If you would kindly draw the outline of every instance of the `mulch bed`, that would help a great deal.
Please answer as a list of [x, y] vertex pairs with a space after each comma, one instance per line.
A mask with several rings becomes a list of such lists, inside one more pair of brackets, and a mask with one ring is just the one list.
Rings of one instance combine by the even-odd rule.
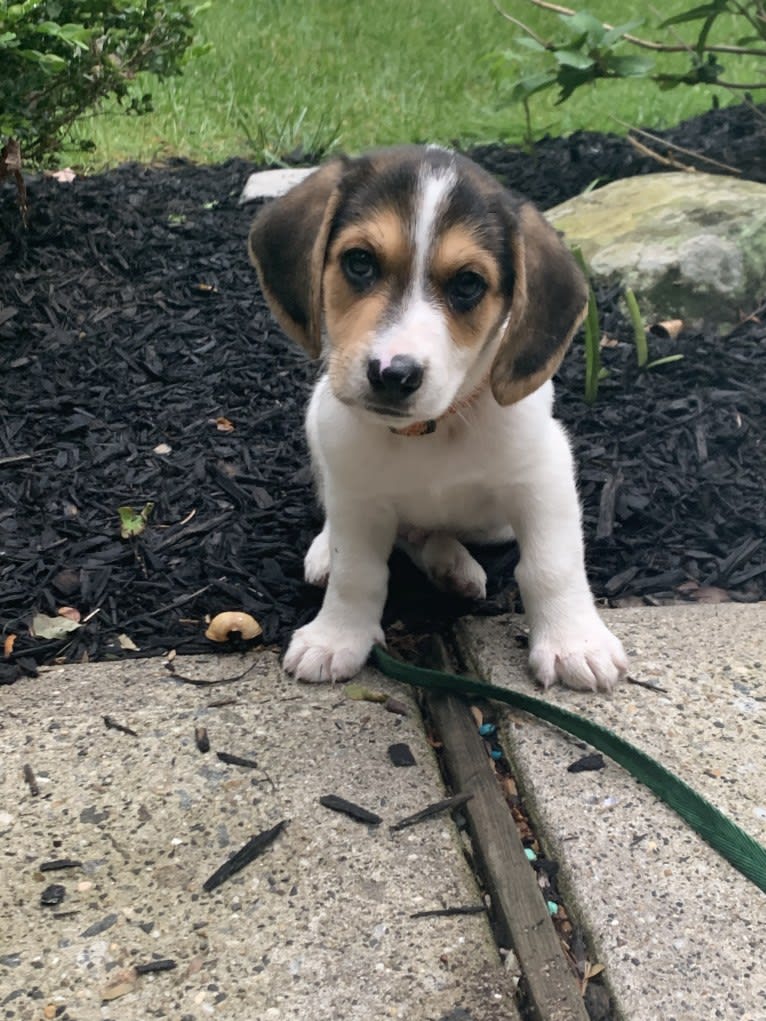
[[[211, 651], [204, 634], [204, 617], [224, 609], [243, 609], [260, 619], [267, 643], [283, 643], [293, 628], [315, 614], [321, 595], [302, 583], [302, 557], [321, 521], [314, 502], [302, 425], [304, 404], [318, 369], [282, 337], [265, 306], [246, 256], [245, 239], [254, 210], [236, 201], [252, 164], [235, 159], [210, 168], [179, 162], [162, 167], [128, 166], [66, 185], [45, 177], [29, 181], [30, 224], [20, 229], [11, 188], [0, 189], [0, 358], [4, 384], [0, 402], [0, 619], [3, 636], [17, 635], [12, 653], [0, 661], [0, 681], [10, 681], [43, 662], [136, 655], [121, 648], [119, 635], [127, 635], [143, 654]], [[714, 327], [673, 342], [651, 340], [652, 356], [679, 351], [683, 361], [640, 373], [615, 289], [598, 295], [606, 334], [620, 342], [602, 353], [609, 372], [594, 408], [582, 401], [584, 371], [581, 344], [575, 343], [558, 377], [558, 413], [571, 429], [579, 462], [590, 575], [596, 595], [614, 602], [704, 599], [762, 600], [766, 581], [763, 480], [766, 474], [764, 363], [766, 330], [762, 316], [723, 336]], [[530, 153], [497, 145], [476, 148], [473, 157], [546, 208], [593, 184], [662, 168], [618, 136], [579, 133], [567, 139], [545, 139]], [[492, 590], [485, 604], [470, 607], [438, 595], [396, 554], [387, 619], [414, 628], [435, 626], [465, 611], [494, 612], [512, 603], [513, 546], [481, 554], [490, 569]], [[665, 133], [673, 142], [736, 166], [745, 176], [766, 182], [764, 121], [744, 106], [706, 114]], [[55, 614], [62, 605], [74, 606], [88, 622], [65, 638], [45, 641], [27, 634], [33, 612]], [[117, 508], [154, 502], [147, 529], [137, 539], [120, 539]], [[762, 305], [766, 294], [753, 294], [752, 309]]]

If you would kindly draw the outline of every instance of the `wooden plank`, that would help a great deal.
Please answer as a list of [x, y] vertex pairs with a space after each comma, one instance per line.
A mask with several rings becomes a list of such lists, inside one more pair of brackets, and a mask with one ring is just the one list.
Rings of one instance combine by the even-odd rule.
[[464, 702], [454, 696], [428, 693], [426, 703], [444, 747], [443, 753], [454, 790], [474, 795], [462, 810], [467, 817], [479, 866], [492, 899], [495, 915], [518, 959], [522, 972], [526, 997], [537, 1021], [588, 1021], [589, 1017], [573, 973], [565, 958], [551, 918], [526, 855], [510, 810], [500, 789], [474, 720]]

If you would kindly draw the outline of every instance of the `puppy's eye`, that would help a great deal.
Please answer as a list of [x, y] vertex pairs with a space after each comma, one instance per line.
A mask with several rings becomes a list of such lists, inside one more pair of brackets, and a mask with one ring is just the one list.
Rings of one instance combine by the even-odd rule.
[[343, 253], [341, 257], [341, 266], [347, 279], [352, 286], [358, 289], [366, 289], [372, 286], [379, 277], [379, 267], [375, 256], [367, 250], [359, 248], [354, 248]]
[[478, 273], [468, 270], [462, 270], [449, 280], [446, 286], [446, 296], [451, 307], [457, 312], [469, 312], [478, 305], [487, 290], [487, 283]]

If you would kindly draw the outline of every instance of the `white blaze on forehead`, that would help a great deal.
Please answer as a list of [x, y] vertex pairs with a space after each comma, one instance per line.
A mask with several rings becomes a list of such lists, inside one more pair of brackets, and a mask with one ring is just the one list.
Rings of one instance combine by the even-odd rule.
[[422, 293], [425, 277], [428, 256], [435, 239], [435, 228], [439, 217], [446, 205], [450, 195], [457, 183], [457, 175], [454, 167], [451, 163], [448, 167], [437, 168], [428, 166], [422, 168], [419, 176], [413, 235], [414, 258], [413, 273], [413, 283], [415, 291]]
[[378, 334], [373, 349], [375, 358], [379, 360], [381, 369], [385, 369], [397, 354], [407, 354], [426, 366], [431, 365], [430, 375], [434, 374], [436, 362], [441, 366], [445, 359], [444, 348], [449, 342], [449, 334], [443, 313], [426, 296], [426, 283], [429, 257], [434, 247], [438, 222], [458, 181], [457, 173], [453, 164], [441, 167], [423, 166], [419, 172], [415, 197], [413, 221], [410, 226], [410, 237], [413, 250], [411, 277], [397, 318]]
[[437, 418], [445, 412], [462, 383], [473, 356], [469, 347], [462, 347], [453, 343], [446, 313], [439, 301], [429, 294], [427, 284], [429, 264], [435, 246], [439, 221], [458, 182], [458, 174], [452, 163], [443, 167], [423, 166], [419, 173], [410, 236], [413, 252], [411, 279], [395, 320], [387, 324], [374, 341], [370, 356], [378, 361], [382, 372], [397, 355], [407, 355], [424, 369], [423, 383], [408, 404], [409, 415], [414, 420]]

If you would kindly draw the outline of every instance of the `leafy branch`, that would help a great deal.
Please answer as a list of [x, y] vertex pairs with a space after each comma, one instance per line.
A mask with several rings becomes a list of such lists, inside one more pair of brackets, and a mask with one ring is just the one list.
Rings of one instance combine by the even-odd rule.
[[[513, 41], [527, 53], [537, 53], [543, 59], [543, 69], [512, 80], [511, 99], [525, 104], [529, 128], [529, 101], [532, 96], [552, 88], [558, 88], [558, 103], [565, 102], [578, 89], [601, 79], [642, 79], [652, 81], [662, 89], [702, 84], [749, 92], [766, 89], [766, 77], [750, 82], [734, 81], [724, 76], [723, 58], [766, 57], [766, 27], [766, 10], [762, 0], [710, 0], [662, 21], [657, 27], [669, 37], [660, 41], [633, 34], [643, 23], [643, 19], [635, 19], [617, 26], [603, 22], [587, 11], [576, 11], [547, 0], [527, 0], [531, 5], [553, 15], [564, 32], [564, 38], [546, 38], [500, 6], [499, 0], [492, 1], [503, 18], [524, 33]], [[741, 36], [735, 44], [711, 42], [711, 32], [724, 15], [733, 20]], [[687, 67], [675, 72], [657, 68], [655, 54], [682, 54], [688, 57]], [[492, 55], [498, 68], [522, 61], [522, 54], [512, 49]], [[697, 38], [689, 43], [676, 39], [676, 26], [694, 24]], [[619, 52], [626, 44], [646, 52], [634, 54]]]

